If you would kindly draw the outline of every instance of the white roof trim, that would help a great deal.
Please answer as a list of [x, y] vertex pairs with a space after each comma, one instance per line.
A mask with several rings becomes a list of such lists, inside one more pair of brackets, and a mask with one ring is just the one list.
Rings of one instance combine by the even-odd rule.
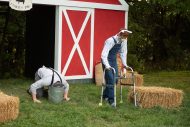
[[121, 0], [118, 1], [123, 5], [127, 6], [129, 5], [125, 2], [127, 1]]
[[33, 3], [40, 4], [56, 5], [68, 6], [72, 7], [76, 7], [91, 8], [98, 8], [102, 9], [117, 10], [121, 10], [128, 11], [128, 6], [127, 4], [123, 5], [124, 2], [123, 1], [124, 0], [119, 0], [122, 1], [122, 3], [121, 3], [122, 5], [107, 4], [100, 3], [84, 2], [75, 1], [61, 0], [33, 0]]
[[1, 2], [6, 1], [8, 2], [10, 0], [0, 0], [0, 2], [3, 1]]
[[[119, 1], [121, 4], [122, 5], [108, 4], [101, 3], [85, 2], [78, 1], [62, 0], [32, 0], [33, 5], [34, 4], [38, 4], [53, 5], [67, 6], [70, 7], [76, 7], [91, 8], [107, 9], [110, 10], [119, 10], [128, 11], [129, 7], [127, 3], [123, 0], [119, 0]], [[7, 1], [7, 2], [10, 0], [0, 0], [3, 1]]]

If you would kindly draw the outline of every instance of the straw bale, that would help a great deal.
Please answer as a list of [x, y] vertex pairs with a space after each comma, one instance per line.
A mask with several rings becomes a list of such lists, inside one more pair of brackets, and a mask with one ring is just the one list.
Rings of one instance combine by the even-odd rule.
[[[183, 96], [183, 91], [181, 90], [171, 88], [157, 87], [136, 87], [137, 98], [137, 102], [140, 107], [145, 108], [150, 108], [155, 106], [159, 106], [165, 108], [172, 108], [180, 106], [182, 104]], [[134, 100], [133, 92], [132, 89], [129, 93], [128, 98], [131, 102], [132, 101]]]
[[7, 95], [1, 92], [0, 93], [0, 122], [5, 122], [10, 120], [14, 120], [18, 117], [19, 111], [19, 99], [18, 97], [10, 96]]
[[[144, 81], [143, 79], [143, 75], [139, 74], [136, 72], [134, 72], [134, 78], [136, 87], [137, 86], [142, 86]], [[132, 78], [132, 73], [128, 71], [127, 70], [126, 77], [128, 78], [124, 79], [123, 80], [122, 78], [120, 83], [123, 85], [126, 85], [134, 83], [133, 82], [131, 76]], [[119, 56], [117, 54], [117, 58], [118, 70], [119, 75], [122, 70], [122, 62]]]
[[[95, 67], [95, 84], [98, 86], [102, 85], [103, 77], [103, 73], [102, 66], [101, 62], [100, 62], [96, 64]], [[134, 77], [136, 86], [142, 86], [144, 82], [143, 77], [143, 75], [139, 74], [136, 72], [134, 72]], [[126, 73], [127, 79], [122, 79], [121, 82], [123, 85], [132, 84], [132, 79], [130, 77], [132, 76], [131, 72], [128, 72]], [[118, 74], [120, 74], [122, 66], [122, 63], [120, 58], [118, 56], [117, 58], [118, 70]], [[120, 82], [117, 83], [120, 84]]]
[[96, 63], [95, 70], [95, 81], [96, 85], [100, 86], [101, 84], [102, 86], [103, 77], [103, 73], [102, 66], [101, 62], [97, 64]]
[[[122, 62], [118, 54], [117, 56], [117, 60], [118, 70], [120, 70], [122, 69]], [[119, 72], [121, 71], [117, 71]]]
[[[139, 74], [136, 72], [134, 73], [134, 77], [135, 85], [138, 86], [143, 86], [143, 81], [144, 83], [143, 76], [144, 75]], [[123, 85], [133, 84], [132, 75], [132, 73], [128, 72], [127, 71], [126, 76], [128, 78], [124, 79], [123, 80], [122, 78], [120, 83]]]
[[[101, 62], [97, 64], [96, 63], [95, 70], [95, 83], [97, 86], [101, 86], [102, 85], [103, 77], [103, 73], [102, 66]], [[143, 79], [143, 75], [139, 74], [136, 72], [134, 72], [134, 74], [135, 82], [136, 86], [142, 86], [144, 81]], [[126, 73], [127, 79], [122, 79], [121, 82], [123, 85], [128, 84], [132, 84], [132, 79], [130, 77], [133, 75], [129, 72]], [[118, 64], [118, 71], [120, 75], [121, 68], [120, 64]], [[120, 84], [120, 82], [117, 83]]]

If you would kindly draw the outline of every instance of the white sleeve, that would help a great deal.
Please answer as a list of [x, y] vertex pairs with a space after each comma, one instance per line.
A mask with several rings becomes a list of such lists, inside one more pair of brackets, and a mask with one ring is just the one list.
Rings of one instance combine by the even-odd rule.
[[68, 83], [63, 76], [61, 76], [62, 80], [62, 83], [65, 85], [70, 85]]
[[32, 84], [31, 83], [30, 90], [33, 94], [36, 94], [36, 91], [38, 88], [42, 88], [44, 86], [49, 86], [51, 82], [51, 76], [47, 76], [47, 77], [41, 79], [37, 81]]
[[112, 67], [109, 65], [108, 59], [108, 56], [109, 52], [112, 48], [114, 45], [115, 44], [113, 39], [111, 38], [110, 38], [106, 40], [102, 51], [101, 56], [102, 61], [106, 68]]
[[66, 82], [65, 77], [64, 79], [62, 75], [62, 82], [64, 85], [64, 92], [68, 92], [69, 90], [69, 85], [67, 81]]
[[122, 63], [124, 66], [127, 66], [127, 42], [123, 42], [121, 46], [120, 55]]

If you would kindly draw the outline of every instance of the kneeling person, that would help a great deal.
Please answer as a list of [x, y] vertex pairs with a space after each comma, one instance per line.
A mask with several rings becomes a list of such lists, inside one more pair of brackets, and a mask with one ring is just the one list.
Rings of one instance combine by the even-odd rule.
[[32, 96], [32, 100], [37, 103], [41, 103], [41, 101], [37, 99], [37, 90], [46, 86], [48, 87], [49, 86], [52, 84], [53, 84], [57, 82], [62, 82], [64, 89], [64, 100], [68, 101], [69, 100], [71, 99], [68, 96], [69, 89], [69, 85], [68, 83], [62, 75], [58, 72], [53, 69], [45, 67], [44, 65], [43, 67], [39, 68], [36, 73], [35, 76], [35, 82], [32, 84], [31, 85], [29, 89], [29, 94], [30, 92]]

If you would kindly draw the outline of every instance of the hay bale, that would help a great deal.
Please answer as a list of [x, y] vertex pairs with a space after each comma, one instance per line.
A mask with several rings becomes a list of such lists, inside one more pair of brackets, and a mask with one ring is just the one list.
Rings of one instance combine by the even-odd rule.
[[[142, 86], [144, 82], [143, 77], [143, 75], [139, 74], [136, 72], [134, 72], [134, 78], [136, 87], [137, 86]], [[126, 85], [134, 83], [132, 81], [132, 77], [131, 79], [132, 75], [132, 73], [128, 71], [127, 70], [126, 77], [128, 78], [124, 79], [123, 80], [122, 78], [120, 83], [123, 85]], [[118, 74], [120, 74], [122, 70], [122, 62], [119, 56], [120, 55], [117, 55], [117, 59], [118, 69]]]
[[[135, 85], [138, 86], [143, 86], [143, 81], [144, 83], [143, 76], [144, 75], [139, 74], [136, 72], [134, 73], [134, 77]], [[127, 71], [126, 76], [127, 78], [125, 79], [121, 79], [120, 83], [123, 85], [133, 84], [131, 83], [133, 83], [132, 78], [132, 73], [128, 72]]]
[[95, 81], [96, 85], [100, 86], [101, 85], [102, 85], [103, 78], [103, 74], [102, 65], [100, 61], [97, 65], [96, 63], [95, 70]]
[[[136, 87], [137, 98], [137, 102], [140, 107], [145, 108], [150, 108], [156, 106], [158, 106], [166, 108], [171, 108], [180, 106], [182, 102], [183, 98], [183, 92], [184, 91], [171, 88], [157, 87]], [[129, 92], [128, 99], [133, 102], [134, 98], [132, 90]]]
[[122, 63], [121, 59], [117, 53], [117, 61], [118, 69], [118, 73], [120, 73], [120, 71], [122, 68]]
[[[96, 63], [95, 70], [95, 83], [97, 86], [101, 86], [102, 84], [103, 78], [103, 74], [102, 65], [100, 61], [97, 65]], [[136, 72], [134, 72], [134, 74], [135, 82], [136, 86], [142, 86], [144, 81], [143, 79], [143, 75], [139, 74]], [[126, 84], [130, 84], [132, 83], [132, 79], [129, 77], [131, 77], [131, 73], [129, 72], [127, 72], [126, 75], [128, 78], [126, 79], [122, 79], [121, 82], [123, 85]], [[120, 75], [121, 67], [118, 63], [118, 71]], [[117, 83], [120, 84], [120, 82]]]
[[1, 92], [0, 93], [0, 122], [5, 122], [9, 120], [14, 120], [18, 117], [19, 111], [19, 99], [18, 97], [10, 96], [7, 95]]

